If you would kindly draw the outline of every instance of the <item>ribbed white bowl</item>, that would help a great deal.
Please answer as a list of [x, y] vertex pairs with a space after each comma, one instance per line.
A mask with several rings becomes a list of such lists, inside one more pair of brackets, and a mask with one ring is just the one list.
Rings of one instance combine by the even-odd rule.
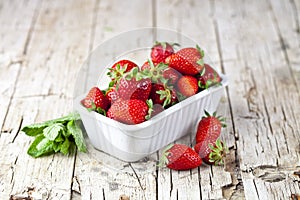
[[214, 86], [182, 101], [159, 114], [148, 121], [135, 125], [128, 125], [118, 122], [95, 112], [90, 112], [80, 104], [80, 100], [84, 98], [85, 94], [80, 96], [74, 101], [74, 107], [79, 113], [81, 117], [88, 136], [94, 147], [124, 161], [131, 162], [137, 161], [146, 156], [151, 154], [177, 139], [178, 139], [187, 134], [195, 134], [198, 122], [204, 114], [204, 109], [211, 113], [215, 111], [222, 96], [224, 91], [224, 87], [228, 84], [227, 76], [222, 75], [222, 86]]

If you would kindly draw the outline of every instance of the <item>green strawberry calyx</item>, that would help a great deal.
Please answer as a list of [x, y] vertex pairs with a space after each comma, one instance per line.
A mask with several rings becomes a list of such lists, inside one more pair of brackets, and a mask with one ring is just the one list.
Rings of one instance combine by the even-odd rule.
[[224, 163], [224, 159], [229, 151], [227, 146], [226, 146], [225, 142], [223, 142], [218, 138], [215, 143], [214, 145], [210, 144], [208, 144], [209, 147], [211, 151], [209, 154], [209, 162], [214, 163], [214, 165], [223, 165]]
[[196, 45], [196, 48], [199, 52], [201, 56], [201, 58], [203, 58], [205, 54], [203, 49], [201, 49], [199, 45]]
[[148, 113], [145, 117], [146, 120], [149, 120], [151, 118], [153, 111], [153, 101], [150, 99], [149, 98], [146, 102], [146, 103], [148, 107]]
[[162, 155], [160, 158], [159, 162], [157, 166], [160, 167], [166, 167], [164, 166], [168, 165], [169, 162], [168, 157], [170, 154], [169, 150], [174, 146], [174, 144], [170, 144], [163, 150]]
[[225, 128], [227, 126], [225, 122], [225, 118], [219, 115], [220, 116], [217, 116], [217, 112], [216, 111], [211, 115], [208, 111], [204, 110], [205, 115], [202, 117], [202, 119], [210, 117], [213, 117], [219, 120], [221, 124], [222, 127]]
[[150, 66], [150, 69], [147, 68], [143, 70], [140, 72], [142, 77], [145, 78], [150, 78], [153, 83], [158, 83], [160, 82], [166, 85], [168, 80], [163, 77], [163, 71], [167, 69], [168, 67], [169, 66], [163, 63], [160, 63], [155, 66], [151, 59], [149, 59], [148, 62]]
[[[204, 85], [201, 81], [200, 79], [198, 82], [198, 84], [199, 88], [206, 89], [207, 89], [212, 86], [214, 86], [212, 85], [219, 86], [223, 84], [218, 81], [218, 76], [217, 72], [214, 72], [213, 78], [212, 79], [208, 79], [207, 82], [206, 80]], [[200, 74], [200, 76], [203, 76], [205, 73], [205, 69], [204, 67]]]
[[165, 107], [171, 103], [172, 95], [171, 90], [167, 88], [163, 89], [165, 90], [160, 90], [155, 92], [160, 95], [160, 100], [161, 100], [165, 99], [163, 103], [163, 107]]
[[204, 54], [205, 56], [204, 50], [203, 50], [197, 45], [196, 44], [196, 48], [200, 54], [200, 59], [198, 59], [196, 63], [201, 66], [204, 66], [205, 62], [204, 64]]
[[111, 87], [122, 78], [125, 73], [127, 69], [127, 64], [125, 64], [122, 68], [120, 64], [117, 64], [115, 68], [108, 68], [109, 70], [110, 71], [106, 74], [111, 78], [111, 82], [109, 84], [110, 88]]
[[93, 101], [91, 103], [91, 107], [86, 109], [90, 112], [93, 111], [94, 111], [105, 116], [106, 116], [106, 111], [100, 107], [97, 107], [95, 103]]

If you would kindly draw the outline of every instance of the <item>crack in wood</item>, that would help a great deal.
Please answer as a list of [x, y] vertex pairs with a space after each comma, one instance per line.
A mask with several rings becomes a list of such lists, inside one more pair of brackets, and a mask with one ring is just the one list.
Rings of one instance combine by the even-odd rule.
[[18, 127], [16, 131], [16, 133], [11, 142], [12, 143], [14, 143], [21, 130], [23, 122], [23, 118], [22, 116]]
[[170, 189], [169, 196], [171, 197], [172, 196], [173, 186], [173, 182], [172, 178], [173, 180], [172, 176], [172, 172], [173, 171], [169, 170], [170, 180]]
[[145, 199], [145, 193], [144, 192], [145, 188], [143, 188], [141, 181], [136, 171], [130, 162], [129, 165], [133, 172], [135, 177], [136, 177], [136, 178], [138, 182], [139, 186], [143, 192], [143, 195]]
[[290, 0], [291, 6], [292, 4], [292, 9], [295, 20], [296, 28], [295, 32], [296, 31], [299, 35], [300, 33], [300, 21], [298, 15], [299, 17], [298, 12], [298, 10], [296, 5], [295, 0]]

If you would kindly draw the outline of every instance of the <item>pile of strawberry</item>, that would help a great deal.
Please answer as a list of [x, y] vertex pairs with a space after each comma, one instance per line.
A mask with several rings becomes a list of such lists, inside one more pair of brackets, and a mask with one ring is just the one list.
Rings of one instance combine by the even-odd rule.
[[88, 94], [81, 102], [88, 110], [95, 111], [117, 121], [127, 124], [138, 124], [150, 119], [153, 116], [174, 105], [179, 102], [204, 90], [213, 85], [220, 84], [221, 78], [219, 75], [211, 66], [204, 62], [204, 52], [198, 46], [194, 47], [182, 48], [175, 53], [174, 44], [163, 42], [157, 42], [151, 49], [150, 59], [140, 66], [129, 60], [121, 60], [113, 64], [109, 70], [108, 75], [111, 80], [106, 90], [102, 91], [97, 87], [91, 88]]
[[207, 111], [198, 124], [196, 136], [196, 145], [192, 148], [183, 144], [171, 144], [164, 150], [160, 160], [160, 165], [166, 166], [171, 169], [178, 170], [187, 170], [192, 169], [198, 167], [202, 164], [202, 161], [210, 165], [220, 165], [224, 163], [224, 159], [228, 150], [224, 142], [219, 139], [221, 132], [222, 127], [227, 127], [224, 123], [224, 119], [220, 116], [216, 116], [216, 111], [211, 116]]

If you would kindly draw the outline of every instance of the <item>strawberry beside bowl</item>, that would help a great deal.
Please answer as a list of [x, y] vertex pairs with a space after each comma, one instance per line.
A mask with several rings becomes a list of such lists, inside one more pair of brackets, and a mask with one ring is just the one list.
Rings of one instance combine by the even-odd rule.
[[[168, 30], [151, 28], [145, 28], [132, 31], [121, 34], [105, 42], [98, 47], [91, 53], [78, 75], [74, 95], [74, 108], [79, 112], [88, 136], [91, 142], [94, 147], [124, 161], [131, 162], [137, 161], [155, 152], [163, 147], [187, 134], [195, 134], [195, 130], [198, 122], [206, 109], [209, 113], [215, 111], [224, 92], [224, 88], [228, 83], [227, 77], [219, 73], [221, 80], [221, 84], [214, 85], [195, 94], [166, 109], [148, 120], [138, 124], [126, 124], [112, 119], [94, 111], [88, 111], [82, 102], [90, 88], [97, 86], [102, 90], [106, 90], [111, 80], [107, 75], [110, 67], [118, 60], [124, 59], [133, 60], [141, 66], [145, 62], [145, 58], [149, 58], [152, 46], [155, 41], [180, 41], [181, 48], [197, 46], [195, 42], [187, 37], [176, 32]], [[210, 61], [206, 57], [204, 61], [211, 65]]]

